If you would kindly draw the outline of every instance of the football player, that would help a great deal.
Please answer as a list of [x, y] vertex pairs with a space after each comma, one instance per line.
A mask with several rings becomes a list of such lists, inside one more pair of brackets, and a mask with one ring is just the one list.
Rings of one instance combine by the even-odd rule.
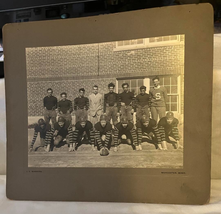
[[136, 150], [139, 150], [137, 139], [136, 129], [135, 131], [133, 123], [129, 122], [126, 117], [125, 119], [124, 116], [122, 119], [121, 117], [121, 122], [117, 123], [114, 130], [114, 138], [115, 138], [114, 142], [115, 146], [114, 149], [115, 152], [118, 151], [118, 148], [122, 141], [128, 141], [126, 142], [130, 145], [132, 145], [133, 150], [135, 146]]
[[61, 116], [58, 117], [58, 122], [55, 123], [53, 131], [54, 139], [54, 146], [59, 147], [60, 144], [66, 142], [69, 146], [69, 151], [73, 151], [73, 134], [72, 125], [70, 121], [71, 120], [67, 120], [67, 121]]
[[40, 134], [40, 142], [42, 147], [44, 147], [45, 151], [49, 152], [50, 148], [50, 144], [52, 139], [53, 130], [52, 132], [51, 126], [48, 122], [47, 124], [42, 118], [40, 119], [39, 119], [37, 124], [35, 125], [34, 130], [34, 134], [29, 150], [29, 152], [33, 151], [33, 147], [37, 138], [38, 134], [39, 132]]
[[95, 130], [95, 137], [97, 144], [98, 150], [100, 150], [100, 155], [105, 156], [109, 154], [109, 150], [111, 145], [112, 133], [112, 126], [108, 120], [107, 122], [107, 117], [105, 115], [101, 115], [100, 120], [100, 122], [96, 123], [94, 128]]
[[141, 143], [143, 142], [147, 142], [153, 144], [154, 144], [155, 148], [158, 149], [162, 150], [161, 140], [161, 136], [158, 128], [157, 125], [156, 121], [148, 117], [143, 117], [140, 121], [139, 119], [136, 126], [137, 128], [138, 142], [138, 146], [141, 151], [142, 149]]
[[166, 115], [166, 117], [161, 118], [158, 124], [158, 127], [161, 135], [162, 145], [164, 150], [167, 150], [167, 142], [172, 144], [174, 148], [174, 149], [183, 148], [179, 143], [179, 132], [178, 127], [177, 127], [179, 122], [177, 118], [175, 118], [173, 112], [168, 112]]
[[81, 117], [79, 121], [75, 124], [75, 131], [73, 133], [73, 137], [74, 145], [73, 149], [78, 149], [82, 144], [84, 140], [89, 140], [87, 141], [91, 144], [92, 150], [95, 150], [94, 143], [94, 135], [93, 126], [91, 122], [85, 119], [85, 117]]
[[158, 78], [157, 76], [152, 79], [154, 87], [150, 89], [150, 93], [149, 91], [150, 97], [150, 101], [151, 113], [152, 119], [153, 119], [158, 122], [158, 115], [160, 119], [165, 116], [166, 112], [166, 107], [167, 95], [167, 91], [165, 87], [161, 86], [160, 85], [159, 76]]

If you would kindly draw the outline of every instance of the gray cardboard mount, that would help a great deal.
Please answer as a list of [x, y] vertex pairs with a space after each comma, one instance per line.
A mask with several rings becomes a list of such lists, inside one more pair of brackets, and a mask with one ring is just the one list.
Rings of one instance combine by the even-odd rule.
[[[8, 24], [4, 26], [3, 31], [5, 62], [6, 97], [7, 117], [7, 197], [16, 200], [42, 200], [118, 202], [140, 202], [186, 204], [203, 204], [208, 203], [210, 195], [211, 141], [212, 80], [213, 66], [213, 7], [209, 4], [176, 6], [143, 10], [83, 18], [23, 23]], [[27, 144], [28, 139], [27, 128], [27, 89], [25, 47], [57, 46], [94, 43], [170, 35], [178, 35], [185, 34], [185, 70], [184, 91], [184, 165], [183, 169], [101, 168], [28, 168]]]

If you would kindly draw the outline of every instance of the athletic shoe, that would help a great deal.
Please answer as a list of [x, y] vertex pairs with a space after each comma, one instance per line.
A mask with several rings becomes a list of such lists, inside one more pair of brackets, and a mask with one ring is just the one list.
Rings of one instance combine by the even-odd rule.
[[69, 148], [69, 152], [73, 151], [73, 145], [70, 144]]
[[116, 145], [114, 148], [114, 152], [117, 152], [118, 151], [118, 147]]
[[95, 151], [96, 150], [94, 145], [91, 145], [92, 152], [93, 151]]
[[138, 147], [139, 147], [139, 150], [142, 150], [142, 147], [140, 143]]
[[140, 150], [139, 146], [137, 146], [135, 147], [136, 151], [139, 151]]
[[48, 146], [44, 146], [46, 147], [44, 148], [46, 152], [49, 152], [50, 150], [50, 144], [46, 145]]

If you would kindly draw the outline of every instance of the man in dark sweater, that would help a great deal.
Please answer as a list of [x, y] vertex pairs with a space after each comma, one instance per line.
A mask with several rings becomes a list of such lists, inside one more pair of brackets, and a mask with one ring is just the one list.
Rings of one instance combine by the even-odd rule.
[[145, 86], [141, 86], [140, 89], [140, 94], [136, 96], [135, 100], [136, 110], [136, 115], [137, 121], [141, 120], [143, 116], [146, 116], [144, 117], [149, 118], [149, 109], [150, 95], [146, 93], [146, 88]]
[[119, 103], [118, 94], [114, 92], [115, 85], [113, 83], [109, 83], [111, 84], [108, 84], [109, 93], [105, 94], [104, 97], [104, 113], [107, 117], [107, 120], [110, 122], [112, 119], [112, 124], [115, 125], [116, 125], [118, 121], [117, 122], [117, 118], [119, 115]]
[[29, 150], [29, 152], [33, 151], [33, 148], [38, 135], [39, 132], [40, 134], [40, 147], [44, 147], [45, 151], [49, 152], [50, 148], [50, 144], [52, 139], [53, 132], [51, 128], [51, 125], [47, 123], [41, 118], [42, 119], [39, 119], [37, 124], [35, 125], [34, 130], [34, 134]]
[[122, 87], [124, 91], [120, 94], [119, 95], [119, 99], [121, 115], [122, 118], [127, 118], [128, 121], [132, 123], [133, 123], [133, 119], [134, 107], [133, 109], [134, 102], [133, 104], [134, 98], [134, 93], [130, 92], [129, 89], [129, 85], [128, 83], [124, 83], [123, 82]]
[[46, 97], [45, 96], [43, 100], [44, 110], [44, 118], [46, 123], [48, 124], [50, 121], [50, 120], [52, 121], [52, 125], [54, 125], [56, 121], [56, 117], [57, 115], [55, 109], [57, 109], [57, 98], [53, 96], [52, 97], [53, 91], [51, 88], [48, 88], [47, 91], [48, 95]]
[[167, 142], [172, 144], [175, 149], [182, 148], [183, 148], [179, 143], [179, 131], [177, 125], [178, 127], [179, 122], [177, 118], [175, 118], [173, 113], [172, 112], [168, 112], [166, 115], [166, 117], [161, 118], [158, 124], [158, 127], [161, 135], [162, 145], [164, 150], [167, 150]]
[[89, 108], [89, 99], [86, 97], [84, 97], [85, 91], [85, 89], [84, 88], [80, 88], [79, 91], [79, 95], [78, 97], [74, 99], [74, 107], [76, 119], [76, 124], [79, 121], [81, 117], [84, 117], [87, 121], [88, 117], [88, 113], [87, 112]]
[[128, 118], [121, 118], [121, 122], [117, 124], [116, 124], [114, 132], [114, 143], [115, 145], [114, 150], [115, 152], [118, 151], [118, 147], [122, 141], [128, 141], [126, 142], [130, 145], [132, 145], [133, 149], [136, 148], [136, 150], [139, 150], [137, 139], [136, 129], [135, 131], [133, 123], [130, 122], [126, 119]]
[[100, 120], [97, 124], [96, 122], [94, 129], [95, 129], [95, 137], [97, 144], [97, 148], [102, 152], [100, 153], [102, 156], [103, 152], [102, 150], [107, 150], [106, 155], [108, 155], [109, 154], [109, 150], [111, 146], [112, 134], [112, 125], [107, 121], [107, 117], [105, 115], [101, 115]]
[[73, 136], [74, 148], [78, 149], [82, 144], [84, 140], [89, 140], [87, 141], [91, 144], [92, 150], [95, 150], [94, 145], [94, 133], [93, 126], [91, 122], [85, 119], [85, 117], [81, 117], [79, 121], [75, 124], [75, 131], [73, 132]]
[[66, 121], [63, 117], [59, 116], [58, 118], [58, 122], [56, 122], [53, 129], [54, 141], [54, 146], [59, 147], [59, 144], [66, 142], [69, 146], [69, 151], [73, 151], [73, 133], [72, 126], [70, 122], [71, 121]]
[[141, 143], [143, 142], [147, 142], [153, 144], [154, 144], [155, 148], [158, 149], [162, 150], [161, 140], [161, 136], [158, 128], [157, 125], [156, 121], [148, 117], [144, 116], [143, 115], [142, 119], [138, 120], [136, 126], [137, 127], [138, 143], [139, 150], [143, 150], [142, 149]]
[[71, 122], [72, 120], [71, 113], [73, 110], [72, 106], [72, 102], [71, 101], [67, 99], [67, 93], [64, 92], [60, 94], [61, 98], [61, 99], [58, 103], [58, 110], [57, 108], [59, 116], [61, 116], [67, 121]]

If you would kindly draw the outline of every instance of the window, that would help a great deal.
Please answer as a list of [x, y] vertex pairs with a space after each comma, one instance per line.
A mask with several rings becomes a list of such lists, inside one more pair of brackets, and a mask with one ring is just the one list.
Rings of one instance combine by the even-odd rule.
[[129, 40], [119, 41], [116, 42], [116, 46], [114, 49], [114, 51], [119, 51], [137, 49], [151, 47], [159, 46], [172, 45], [179, 44], [184, 42], [184, 35], [172, 35], [168, 36], [165, 36], [148, 38], [138, 39]]
[[124, 83], [128, 83], [129, 85], [129, 90], [132, 92], [134, 92], [135, 96], [139, 94], [140, 90], [140, 87], [144, 84], [144, 80], [143, 78], [141, 79], [119, 79], [118, 82], [118, 93], [122, 93], [123, 91], [122, 84]]
[[[159, 76], [160, 80], [160, 85], [165, 87], [167, 89], [168, 99], [167, 103], [166, 104], [166, 110], [168, 111], [179, 112], [180, 102], [179, 84], [179, 77], [175, 76], [166, 76], [168, 77]], [[150, 87], [153, 87], [153, 83], [151, 79], [150, 83]]]

